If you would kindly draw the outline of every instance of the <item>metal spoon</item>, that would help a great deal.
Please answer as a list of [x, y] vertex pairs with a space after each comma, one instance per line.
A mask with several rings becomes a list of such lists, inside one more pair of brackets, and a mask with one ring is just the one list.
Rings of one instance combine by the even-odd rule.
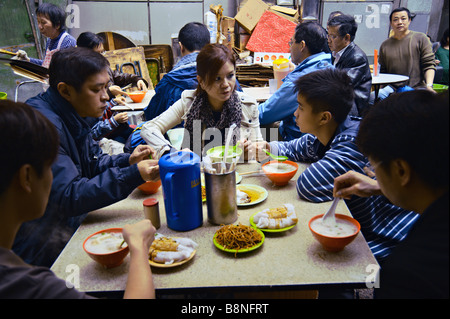
[[323, 224], [328, 226], [332, 226], [336, 224], [335, 211], [337, 205], [340, 199], [340, 197], [335, 197], [330, 208], [327, 212], [322, 218], [322, 222]]
[[280, 162], [283, 162], [287, 160], [289, 158], [285, 156], [278, 156], [271, 154], [268, 150], [264, 149], [265, 153], [271, 157], [271, 158]]

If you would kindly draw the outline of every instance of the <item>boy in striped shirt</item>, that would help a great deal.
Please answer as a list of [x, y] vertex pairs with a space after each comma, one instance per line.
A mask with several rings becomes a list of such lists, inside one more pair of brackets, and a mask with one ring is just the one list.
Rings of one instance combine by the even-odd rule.
[[[271, 153], [288, 156], [292, 161], [312, 163], [300, 176], [297, 181], [297, 190], [300, 198], [314, 202], [321, 202], [333, 200], [333, 191], [334, 179], [348, 171], [364, 172], [369, 160], [359, 150], [355, 142], [359, 127], [360, 119], [348, 115], [352, 105], [354, 96], [350, 78], [343, 71], [336, 69], [326, 69], [307, 74], [297, 80], [295, 84], [297, 95], [298, 107], [295, 113], [296, 123], [304, 134], [302, 137], [288, 142], [259, 142], [256, 146], [259, 159], [265, 158], [261, 149], [268, 149]], [[405, 210], [392, 204], [384, 196], [374, 196], [367, 198], [354, 196], [345, 202], [353, 216], [360, 222], [362, 231], [375, 257], [381, 259], [388, 256], [394, 246], [404, 239], [408, 231], [417, 219], [417, 213]]]

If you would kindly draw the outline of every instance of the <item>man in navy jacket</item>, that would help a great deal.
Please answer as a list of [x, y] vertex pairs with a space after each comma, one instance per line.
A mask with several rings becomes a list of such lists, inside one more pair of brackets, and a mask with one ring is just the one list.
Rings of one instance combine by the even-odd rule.
[[148, 146], [141, 145], [131, 154], [123, 154], [112, 156], [103, 154], [97, 143], [93, 140], [90, 127], [84, 118], [101, 116], [109, 99], [106, 89], [109, 80], [108, 69], [108, 61], [100, 54], [86, 48], [69, 48], [55, 53], [49, 68], [49, 79], [50, 89], [28, 100], [27, 103], [42, 113], [55, 125], [60, 137], [60, 145], [57, 159], [51, 167], [54, 177], [49, 201], [43, 217], [23, 224], [20, 228], [12, 249], [27, 262], [31, 264], [50, 267], [87, 213], [114, 203], [125, 198], [138, 186], [146, 181], [159, 179], [159, 168], [156, 161], [148, 159], [150, 155], [155, 156], [154, 151]]

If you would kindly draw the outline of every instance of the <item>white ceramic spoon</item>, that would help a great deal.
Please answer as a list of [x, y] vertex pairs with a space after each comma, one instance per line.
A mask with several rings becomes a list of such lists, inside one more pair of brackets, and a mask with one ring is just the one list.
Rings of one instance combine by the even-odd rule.
[[329, 226], [333, 226], [336, 224], [335, 211], [337, 205], [340, 199], [340, 197], [335, 197], [329, 210], [325, 214], [322, 218], [322, 223], [325, 225]]
[[233, 133], [233, 129], [237, 126], [236, 125], [234, 122], [230, 127], [228, 131], [227, 137], [226, 140], [224, 152], [222, 164], [222, 168], [225, 172], [225, 168], [226, 158], [228, 154], [229, 144], [230, 144]]

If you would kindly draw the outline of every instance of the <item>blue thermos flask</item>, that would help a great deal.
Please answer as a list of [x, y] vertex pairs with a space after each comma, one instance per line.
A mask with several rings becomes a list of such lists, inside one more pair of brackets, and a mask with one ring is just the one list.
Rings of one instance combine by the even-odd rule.
[[178, 231], [186, 231], [194, 229], [202, 225], [203, 221], [201, 189], [200, 164], [200, 157], [194, 153], [183, 151], [168, 153], [161, 157], [159, 161], [160, 176], [162, 184], [167, 224], [169, 228]]

